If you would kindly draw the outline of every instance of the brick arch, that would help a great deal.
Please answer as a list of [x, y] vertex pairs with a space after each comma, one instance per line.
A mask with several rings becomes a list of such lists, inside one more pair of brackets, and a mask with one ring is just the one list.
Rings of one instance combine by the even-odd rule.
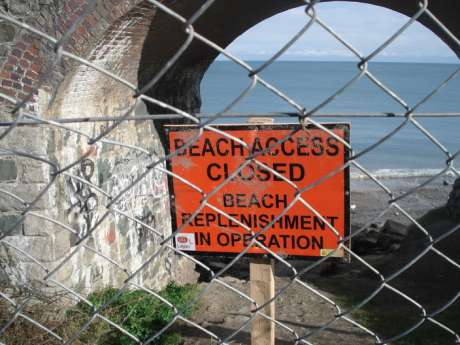
[[[114, 20], [98, 39], [92, 44], [84, 56], [91, 63], [125, 80], [133, 85], [137, 85], [137, 81], [140, 57], [150, 25], [157, 12], [153, 6], [144, 1], [130, 8], [126, 13]], [[52, 107], [52, 112], [55, 116], [70, 117], [114, 115], [120, 115], [134, 103], [133, 92], [130, 88], [114, 79], [83, 64], [77, 64], [65, 77], [60, 85]]]
[[[46, 67], [55, 57], [52, 45], [47, 41], [35, 34], [4, 21], [0, 25], [0, 30], [7, 33], [0, 57], [1, 72], [0, 77], [0, 92], [20, 100], [28, 94], [42, 76]], [[62, 37], [77, 19], [84, 14], [87, 2], [80, 0], [68, 0], [64, 1], [36, 3], [32, 2], [0, 2], [1, 9], [9, 15], [18, 18], [36, 29], [58, 39]], [[110, 26], [115, 21], [141, 0], [134, 0], [121, 1], [113, 0], [98, 0], [93, 8], [70, 37], [66, 44], [65, 49], [80, 56], [85, 57], [95, 43]], [[55, 67], [52, 74], [45, 82], [40, 91], [35, 92], [33, 99], [29, 102], [28, 109], [41, 114], [46, 111], [47, 102], [52, 94], [56, 92], [65, 75], [73, 68], [69, 60], [65, 60]], [[7, 101], [0, 102], [4, 106], [11, 106]]]

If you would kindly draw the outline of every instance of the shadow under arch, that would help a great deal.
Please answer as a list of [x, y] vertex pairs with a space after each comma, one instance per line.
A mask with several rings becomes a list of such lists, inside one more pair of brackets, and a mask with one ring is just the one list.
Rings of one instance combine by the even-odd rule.
[[[305, 2], [296, 0], [234, 0], [230, 1], [215, 1], [193, 25], [195, 31], [201, 34], [211, 41], [224, 48], [244, 32], [260, 22], [274, 15], [296, 7], [305, 6]], [[147, 95], [188, 112], [195, 113], [199, 112], [201, 106], [200, 83], [207, 69], [220, 53], [195, 38], [176, 62], [155, 85], [146, 91]], [[143, 88], [168, 61], [187, 39], [183, 23], [159, 9], [149, 28], [142, 51], [138, 73], [139, 87]], [[427, 7], [446, 27], [455, 37], [460, 37], [460, 2], [453, 0], [430, 0]], [[408, 16], [412, 16], [420, 9], [419, 5], [423, 1], [415, 0], [398, 1], [394, 0], [352, 0], [352, 2], [365, 3], [387, 8]], [[460, 57], [460, 46], [430, 17], [425, 13], [417, 20], [433, 32], [451, 48]], [[187, 19], [204, 4], [204, 0], [167, 0], [164, 4]], [[147, 109], [150, 114], [171, 113], [171, 111], [147, 102]], [[158, 133], [162, 138], [162, 126], [172, 120], [160, 120], [155, 122]], [[325, 0], [330, 2], [335, 0]]]

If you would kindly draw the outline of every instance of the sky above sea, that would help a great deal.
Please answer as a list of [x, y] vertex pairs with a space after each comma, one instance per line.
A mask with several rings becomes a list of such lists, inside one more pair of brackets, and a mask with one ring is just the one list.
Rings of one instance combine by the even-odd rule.
[[[335, 2], [320, 3], [315, 6], [319, 18], [364, 56], [370, 53], [390, 37], [409, 20], [409, 17], [381, 7], [360, 3], [333, 1]], [[291, 39], [310, 19], [305, 13], [305, 7], [299, 7], [274, 16], [253, 27], [234, 41], [227, 49], [231, 53], [244, 60], [266, 60]], [[376, 57], [374, 61], [455, 63], [459, 60], [449, 47], [428, 29], [418, 22], [414, 23]], [[333, 61], [355, 61], [356, 57], [342, 44], [319, 25], [315, 22], [302, 37], [278, 59], [283, 60], [296, 60], [305, 61], [310, 60]], [[219, 60], [226, 59], [220, 55]], [[414, 14], [418, 10], [414, 7]]]

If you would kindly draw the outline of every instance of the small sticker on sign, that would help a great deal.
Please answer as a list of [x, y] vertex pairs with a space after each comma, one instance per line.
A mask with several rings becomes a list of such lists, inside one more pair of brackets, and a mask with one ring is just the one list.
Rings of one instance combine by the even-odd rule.
[[195, 237], [193, 233], [185, 233], [183, 234], [179, 234], [175, 236], [176, 246], [176, 248], [180, 250], [195, 251], [196, 249], [195, 241]]

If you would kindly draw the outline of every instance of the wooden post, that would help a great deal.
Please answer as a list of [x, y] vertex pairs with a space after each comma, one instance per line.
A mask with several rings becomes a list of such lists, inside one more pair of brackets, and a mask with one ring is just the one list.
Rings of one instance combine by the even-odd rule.
[[[275, 291], [274, 268], [274, 259], [258, 258], [251, 258], [250, 263], [250, 292], [251, 296], [256, 302], [259, 305], [274, 297]], [[275, 345], [275, 324], [271, 321], [257, 315], [252, 322], [251, 337], [251, 345]], [[266, 315], [275, 318], [275, 306], [274, 302], [266, 306], [263, 311]]]
[[[250, 259], [250, 295], [259, 306], [274, 297], [275, 291], [274, 268], [274, 259], [259, 257]], [[251, 345], [275, 345], [275, 324], [271, 321], [257, 315], [252, 322], [251, 335]], [[249, 118], [247, 123], [254, 124], [273, 124], [274, 122], [273, 118]], [[263, 313], [272, 318], [275, 318], [275, 304], [273, 302], [263, 308]]]

